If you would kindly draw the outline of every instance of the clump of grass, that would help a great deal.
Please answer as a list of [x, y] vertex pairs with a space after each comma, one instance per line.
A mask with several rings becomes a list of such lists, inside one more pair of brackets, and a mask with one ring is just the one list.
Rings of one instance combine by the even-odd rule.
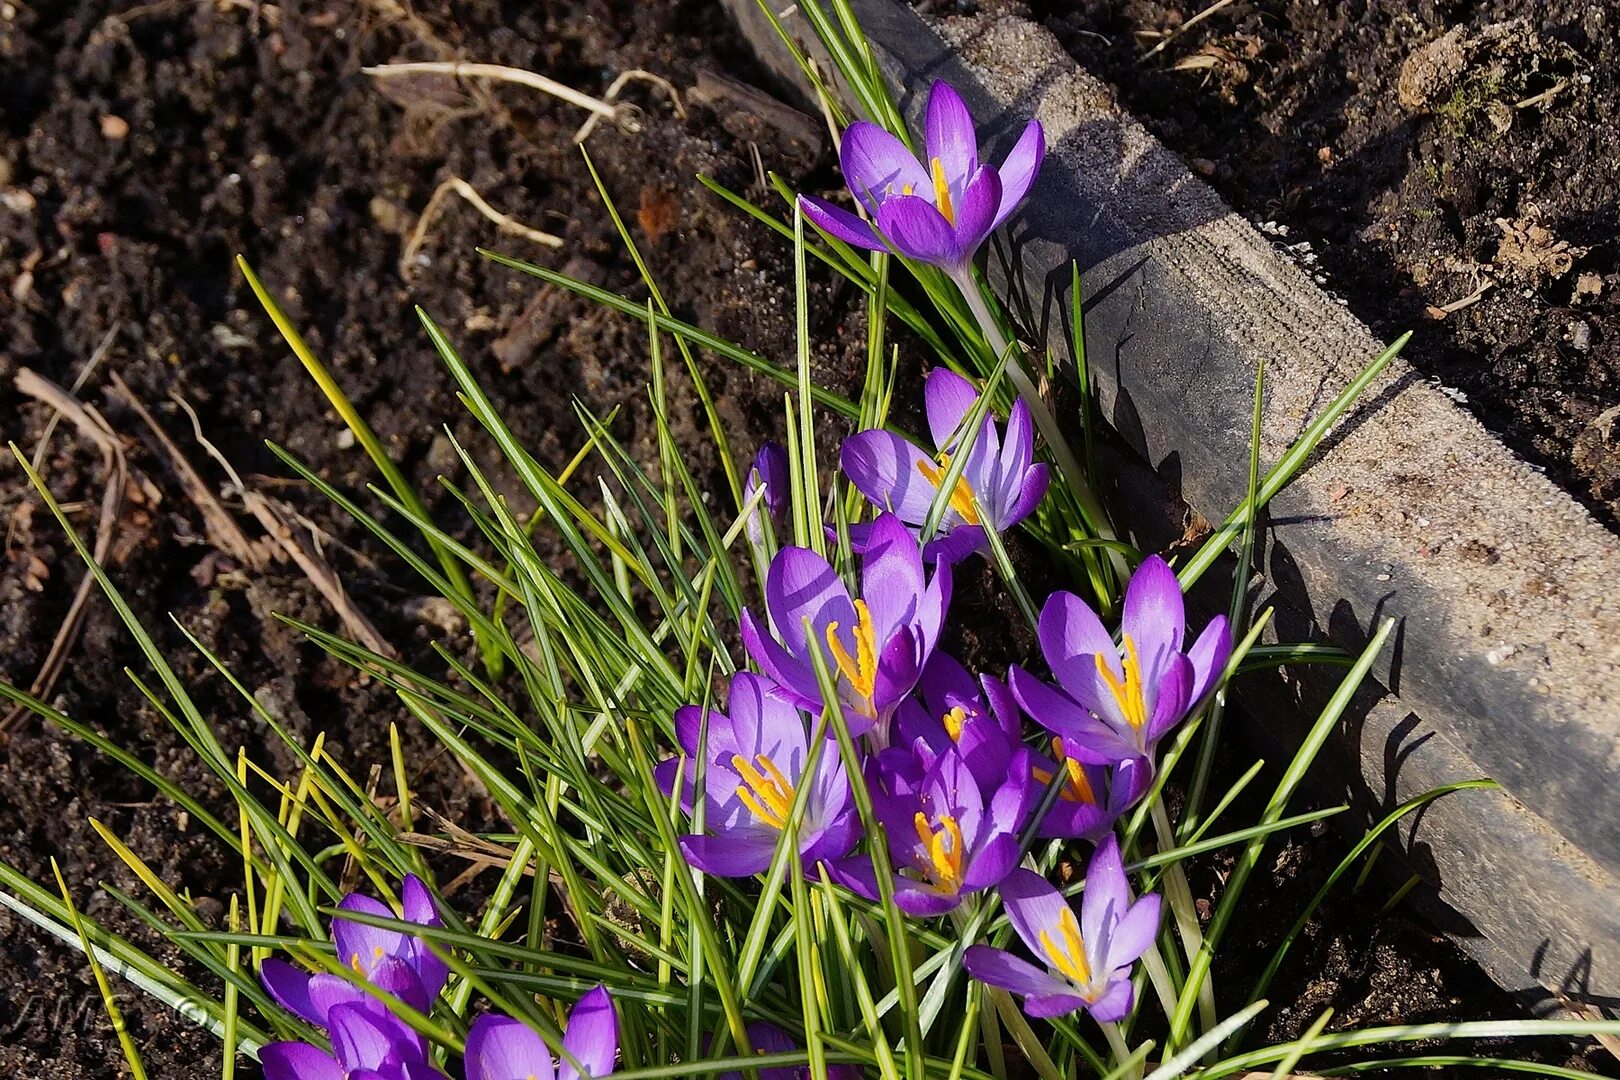
[[[1073, 448], [1032, 393], [1039, 376], [969, 258], [931, 259], [892, 234], [864, 254], [834, 233], [813, 234], [789, 189], [774, 208], [704, 183], [780, 235], [795, 267], [798, 353], [787, 367], [674, 318], [598, 177], [598, 186], [651, 295], [645, 304], [497, 253], [492, 260], [580, 294], [645, 326], [657, 463], [637, 461], [602, 417], [576, 406], [586, 451], [557, 472], [531, 454], [428, 312], [420, 320], [467, 408], [537, 510], [522, 517], [459, 441], [460, 478], [444, 480], [477, 540], [433, 519], [337, 384], [249, 270], [261, 302], [378, 469], [381, 517], [278, 446], [283, 464], [364, 527], [465, 619], [481, 665], [450, 641], [425, 671], [301, 621], [288, 624], [395, 693], [402, 721], [418, 724], [484, 788], [506, 827], [480, 834], [421, 816], [396, 727], [390, 762], [340, 762], [318, 737], [300, 742], [183, 626], [189, 640], [298, 765], [278, 774], [268, 753], [227, 745], [24, 457], [17, 457], [144, 654], [150, 672], [129, 676], [190, 746], [231, 801], [212, 807], [89, 727], [10, 686], [0, 692], [125, 766], [186, 812], [242, 865], [227, 930], [214, 930], [110, 830], [99, 831], [149, 895], [110, 894], [209, 975], [191, 980], [78, 912], [69, 899], [0, 864], [0, 903], [87, 953], [136, 1075], [140, 1056], [111, 1003], [108, 975], [126, 979], [222, 1038], [222, 1077], [246, 1054], [291, 1077], [294, 1059], [356, 1069], [356, 1029], [372, 1031], [380, 1075], [421, 1080], [463, 1057], [472, 1076], [503, 1046], [526, 1060], [636, 1080], [692, 1075], [882, 1076], [883, 1080], [1223, 1076], [1331, 1057], [1321, 1073], [1444, 1063], [1524, 1065], [1434, 1054], [1369, 1062], [1345, 1054], [1415, 1040], [1620, 1033], [1617, 1023], [1533, 1021], [1407, 1025], [1328, 1033], [1328, 1014], [1292, 1043], [1244, 1050], [1243, 1039], [1288, 951], [1331, 888], [1407, 812], [1486, 780], [1437, 789], [1394, 809], [1343, 859], [1279, 945], [1257, 985], [1217, 994], [1210, 972], [1218, 950], [1243, 948], [1242, 899], [1273, 835], [1346, 809], [1290, 813], [1300, 784], [1389, 636], [1386, 622], [1359, 656], [1333, 656], [1345, 677], [1251, 823], [1228, 820], [1259, 762], [1221, 790], [1214, 767], [1229, 683], [1250, 665], [1322, 661], [1320, 646], [1257, 646], [1269, 616], [1246, 603], [1257, 518], [1406, 340], [1370, 361], [1276, 463], [1261, 461], [1258, 375], [1247, 498], [1176, 569], [1121, 542], [1090, 489], [1090, 422]], [[987, 559], [1045, 647], [1051, 672], [1003, 674], [1012, 657], [974, 657], [986, 680], [964, 682], [934, 654], [953, 557]], [[868, 366], [859, 396], [847, 399], [811, 378], [807, 276], [812, 261], [842, 276], [866, 297]], [[738, 364], [781, 383], [783, 444], [743, 469], [714, 407], [705, 372], [714, 361]], [[846, 2], [801, 3], [863, 115], [910, 140]], [[956, 421], [934, 432], [937, 459], [886, 427], [896, 382], [891, 319], [929, 349], [931, 407], [953, 399]], [[1166, 627], [1181, 590], [1230, 556], [1239, 584], [1206, 652]], [[725, 491], [708, 492], [670, 426], [671, 347], [700, 404], [725, 473]], [[433, 852], [487, 863], [496, 880], [467, 910], [432, 898]], [[1208, 923], [1193, 908], [1184, 862], [1226, 848], [1237, 857]], [[1063, 588], [1019, 576], [1001, 533], [1015, 527], [1051, 551]], [[814, 436], [825, 412], [851, 425], [839, 471]], [[962, 194], [934, 161], [935, 210], [952, 225]], [[1008, 981], [1029, 940], [1046, 983]], [[355, 777], [374, 764], [393, 786], [389, 808]], [[1018, 457], [1039, 426], [1045, 444], [1013, 474], [990, 451]], [[1074, 325], [1075, 381], [1089, 395], [1081, 327]], [[1090, 873], [1057, 889], [1058, 866], [1090, 862]], [[546, 529], [564, 561], [541, 558], [536, 530]], [[1163, 792], [1173, 782], [1187, 793], [1173, 819]], [[585, 468], [598, 470], [597, 491], [581, 493]], [[1173, 643], [1142, 661], [1154, 633]], [[312, 1004], [312, 984], [343, 1003]], [[812, 580], [826, 610], [802, 602]]]

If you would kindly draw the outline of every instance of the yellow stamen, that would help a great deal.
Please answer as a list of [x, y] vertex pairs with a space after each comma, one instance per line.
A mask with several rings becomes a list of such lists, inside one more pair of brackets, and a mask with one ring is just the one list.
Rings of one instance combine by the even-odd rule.
[[864, 600], [857, 600], [853, 602], [858, 617], [854, 632], [856, 651], [852, 657], [837, 634], [840, 624], [836, 621], [828, 622], [825, 633], [829, 649], [840, 671], [848, 680], [858, 695], [870, 706], [875, 687], [877, 665], [875, 629], [868, 605]]
[[1139, 657], [1135, 643], [1129, 634], [1124, 634], [1123, 639], [1125, 654], [1123, 662], [1124, 680], [1116, 676], [1102, 653], [1095, 654], [1095, 663], [1100, 676], [1108, 687], [1121, 712], [1133, 729], [1141, 730], [1147, 721], [1143, 682]]
[[942, 721], [944, 727], [953, 742], [960, 742], [962, 732], [966, 719], [966, 713], [964, 708], [960, 706], [955, 706], [943, 716]]
[[1059, 921], [1059, 933], [1063, 940], [1061, 949], [1054, 943], [1048, 930], [1042, 930], [1039, 937], [1042, 947], [1053, 967], [1081, 987], [1089, 987], [1092, 979], [1078, 922], [1071, 908], [1066, 907]]
[[908, 196], [914, 194], [914, 185], [910, 183], [905, 183], [902, 188], [902, 194]]
[[956, 819], [948, 815], [940, 816], [937, 831], [930, 823], [927, 816], [920, 811], [915, 814], [914, 821], [917, 834], [930, 863], [922, 868], [933, 880], [936, 887], [941, 893], [952, 894], [960, 891], [963, 880], [963, 837]]
[[754, 815], [778, 830], [784, 828], [794, 794], [794, 788], [768, 755], [757, 755], [758, 769], [739, 753], [731, 758], [732, 767], [743, 777], [744, 783], [737, 788], [737, 795]]
[[1098, 800], [1080, 761], [1064, 756], [1061, 738], [1053, 737], [1052, 746], [1056, 760], [1065, 766], [1068, 777], [1060, 796], [1067, 800], [1087, 803], [1093, 805], [1098, 805]]
[[936, 207], [949, 224], [954, 225], [954, 211], [952, 206], [948, 182], [942, 161], [937, 156], [931, 159], [931, 170], [934, 187], [935, 201]]
[[[1100, 805], [1096, 794], [1080, 761], [1065, 756], [1061, 738], [1054, 737], [1051, 744], [1055, 760], [1068, 775], [1059, 793], [1062, 800], [1073, 802], [1080, 802], [1092, 805]], [[1039, 784], [1049, 784], [1054, 773], [1038, 768], [1032, 768], [1032, 777]]]
[[[952, 490], [949, 505], [967, 525], [980, 525], [980, 519], [978, 515], [973, 493], [964, 476], [959, 476]], [[939, 453], [937, 466], [924, 460], [918, 460], [916, 466], [919, 472], [938, 490], [950, 465], [950, 455], [946, 453]]]

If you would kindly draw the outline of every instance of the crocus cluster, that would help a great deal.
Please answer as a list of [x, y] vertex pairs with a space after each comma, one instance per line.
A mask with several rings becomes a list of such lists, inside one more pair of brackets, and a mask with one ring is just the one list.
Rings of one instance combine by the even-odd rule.
[[[394, 1012], [396, 1003], [427, 1015], [448, 979], [448, 965], [417, 935], [356, 922], [338, 915], [330, 927], [339, 958], [353, 977], [327, 972], [308, 974], [274, 957], [263, 961], [260, 978], [273, 998], [290, 1012], [327, 1033], [331, 1051], [305, 1042], [290, 1041], [267, 1044], [260, 1053], [266, 1080], [447, 1080], [430, 1061], [426, 1040]], [[464, 1069], [467, 1080], [598, 1080], [612, 1073], [618, 1045], [617, 1020], [606, 989], [599, 986], [582, 997], [571, 1014], [563, 1040], [564, 1060], [556, 1066], [543, 1039], [529, 1027], [503, 1015], [486, 1014], [473, 1023], [465, 1046]], [[431, 927], [444, 925], [430, 890], [418, 877], [409, 874], [402, 885], [400, 915], [375, 898], [352, 892], [339, 903], [340, 910]]]
[[[786, 833], [792, 833], [802, 873], [820, 872], [870, 900], [891, 892], [900, 909], [918, 918], [947, 914], [975, 894], [998, 888], [1018, 931], [1046, 969], [996, 950], [975, 950], [972, 971], [983, 980], [1023, 994], [1033, 1016], [1081, 1008], [1110, 1020], [1130, 1007], [1130, 966], [1152, 940], [1158, 926], [1158, 897], [1132, 902], [1113, 836], [1113, 824], [1149, 790], [1157, 742], [1211, 694], [1231, 650], [1225, 619], [1213, 620], [1188, 649], [1180, 584], [1161, 558], [1144, 560], [1127, 587], [1118, 644], [1086, 602], [1068, 592], [1052, 595], [1039, 618], [1039, 637], [1051, 681], [1015, 665], [1005, 679], [971, 671], [938, 646], [947, 626], [954, 570], [1001, 532], [1034, 513], [1047, 486], [1046, 467], [1036, 463], [1028, 411], [1016, 406], [1003, 428], [962, 376], [937, 370], [924, 385], [935, 455], [890, 432], [865, 430], [848, 438], [840, 454], [846, 476], [874, 505], [875, 519], [850, 531], [858, 571], [848, 579], [817, 551], [785, 545], [765, 571], [763, 614], [742, 613], [741, 639], [758, 670], [734, 674], [725, 703], [685, 706], [673, 718], [680, 754], [658, 764], [659, 783], [702, 828], [680, 839], [690, 865], [715, 876], [744, 877], [768, 870]], [[1033, 835], [1098, 844], [1080, 916], [1039, 876], [1017, 867]], [[882, 860], [862, 833], [847, 764], [823, 723], [827, 684], [858, 750], [856, 762], [887, 846]], [[785, 471], [770, 448], [756, 462], [749, 480], [775, 487]], [[751, 531], [787, 511], [766, 498], [752, 501]], [[932, 515], [940, 532], [922, 535]], [[1040, 737], [1026, 740], [1027, 717]], [[948, 471], [959, 478], [941, 492]]]

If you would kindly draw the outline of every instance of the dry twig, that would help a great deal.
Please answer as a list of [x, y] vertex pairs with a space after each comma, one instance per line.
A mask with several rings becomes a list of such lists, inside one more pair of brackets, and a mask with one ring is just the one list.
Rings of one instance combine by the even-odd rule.
[[[20, 368], [15, 377], [16, 388], [23, 395], [50, 406], [74, 425], [82, 437], [95, 445], [101, 451], [106, 479], [92, 552], [96, 564], [103, 564], [112, 545], [128, 480], [128, 469], [122, 447], [109, 425], [94, 408], [79, 401], [66, 391], [28, 368]], [[86, 603], [95, 585], [95, 576], [87, 570], [80, 581], [66, 615], [55, 636], [43, 665], [30, 686], [29, 693], [40, 700], [48, 695], [60, 673], [81, 626]], [[17, 706], [0, 718], [0, 733], [5, 733], [27, 710], [25, 706]]]
[[[620, 74], [610, 85], [603, 98], [603, 102], [610, 105], [616, 102], [625, 87], [632, 81], [642, 81], [663, 89], [669, 96], [676, 116], [684, 121], [688, 115], [675, 86], [662, 76], [640, 69], [631, 69]], [[576, 144], [584, 141], [593, 131], [602, 118], [601, 114], [593, 112], [576, 132], [572, 139]]]
[[593, 97], [548, 77], [521, 69], [501, 65], [453, 62], [411, 62], [365, 67], [362, 72], [375, 78], [387, 78], [428, 74], [447, 75], [459, 78], [481, 78], [509, 82], [537, 90], [613, 121], [632, 132], [640, 130], [630, 112]]
[[1184, 23], [1169, 32], [1151, 49], [1139, 58], [1138, 62], [1144, 62], [1167, 47], [1180, 36], [1197, 24], [1231, 4], [1234, 0], [1217, 0], [1213, 4], [1194, 15]]
[[146, 425], [173, 469], [184, 491], [202, 516], [205, 533], [210, 543], [240, 563], [256, 570], [263, 569], [266, 564], [265, 552], [250, 540], [173, 441], [156, 421], [150, 412], [115, 372], [111, 377], [115, 391]]
[[403, 248], [399, 264], [401, 278], [410, 278], [418, 253], [428, 237], [431, 224], [439, 214], [446, 199], [452, 194], [458, 194], [483, 216], [497, 225], [501, 230], [551, 248], [561, 248], [564, 242], [561, 237], [532, 228], [495, 209], [468, 183], [460, 177], [451, 177], [437, 187], [423, 210]]

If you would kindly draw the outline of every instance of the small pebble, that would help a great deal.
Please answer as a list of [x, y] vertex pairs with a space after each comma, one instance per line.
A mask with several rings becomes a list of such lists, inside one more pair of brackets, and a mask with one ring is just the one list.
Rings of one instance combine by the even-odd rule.
[[128, 136], [130, 129], [128, 122], [119, 116], [110, 114], [103, 116], [100, 120], [100, 127], [101, 133], [105, 138], [116, 141], [122, 140]]
[[1586, 322], [1582, 321], [1574, 324], [1571, 329], [1571, 344], [1576, 351], [1585, 352], [1589, 350], [1592, 344], [1594, 334], [1592, 326]]

